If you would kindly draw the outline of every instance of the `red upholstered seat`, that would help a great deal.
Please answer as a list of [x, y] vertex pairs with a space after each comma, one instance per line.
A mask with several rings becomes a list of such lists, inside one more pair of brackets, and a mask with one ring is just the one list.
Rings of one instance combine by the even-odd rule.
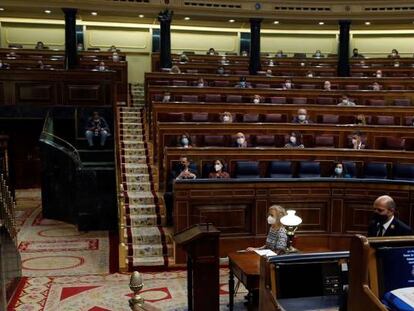
[[264, 117], [264, 122], [275, 123], [279, 123], [286, 122], [286, 118], [281, 114], [271, 113], [273, 114], [265, 114]]
[[334, 148], [335, 146], [334, 137], [329, 135], [317, 135], [315, 138], [315, 147], [325, 147]]
[[316, 85], [312, 84], [302, 84], [301, 87], [301, 89], [316, 89]]
[[206, 94], [205, 97], [205, 101], [208, 102], [220, 102], [222, 101], [221, 96], [220, 94]]
[[271, 97], [270, 99], [271, 103], [276, 104], [286, 104], [286, 97]]
[[257, 83], [255, 86], [257, 88], [270, 88], [270, 84]]
[[197, 113], [192, 113], [191, 116], [191, 120], [195, 122], [208, 122], [209, 120], [209, 114], [205, 112], [199, 112]]
[[224, 80], [217, 80], [213, 82], [214, 86], [219, 87], [226, 87], [230, 86], [230, 81]]
[[245, 122], [252, 123], [259, 122], [259, 115], [257, 114], [244, 114], [242, 119], [244, 123]]
[[359, 85], [345, 85], [345, 89], [348, 90], [359, 90], [360, 86], [359, 88]]
[[199, 99], [197, 95], [182, 95], [181, 98], [182, 101], [185, 102], [198, 102]]
[[186, 72], [190, 74], [194, 74], [198, 73], [198, 70], [196, 69], [187, 69]]
[[227, 95], [226, 98], [226, 102], [231, 103], [241, 103], [242, 101], [242, 96], [240, 95]]
[[388, 89], [391, 90], [405, 90], [405, 86], [403, 85], [389, 85]]
[[393, 116], [377, 116], [376, 119], [376, 124], [379, 125], [395, 125], [395, 120]]
[[338, 115], [326, 114], [327, 115], [322, 115], [322, 123], [327, 124], [338, 124], [339, 122], [339, 117]]
[[214, 146], [223, 147], [226, 145], [226, 141], [225, 136], [221, 135], [207, 135], [205, 136], [204, 137], [204, 146]]
[[183, 80], [172, 80], [172, 85], [175, 86], [187, 86], [187, 81]]
[[351, 73], [351, 76], [354, 77], [364, 77], [364, 73], [358, 72], [354, 73]]
[[369, 99], [368, 101], [367, 99], [367, 104], [373, 106], [385, 106], [385, 100], [381, 99]]
[[409, 99], [394, 99], [394, 105], [399, 106], [410, 106], [411, 104], [411, 100]]
[[399, 150], [404, 149], [405, 143], [405, 139], [392, 136], [388, 137], [385, 137], [384, 144], [382, 148], [388, 150]]
[[404, 124], [408, 126], [408, 125], [411, 126], [414, 119], [414, 117], [405, 117], [404, 122]]
[[292, 104], [297, 105], [306, 105], [307, 103], [307, 98], [305, 97], [293, 97], [292, 100]]
[[234, 71], [234, 74], [239, 75], [244, 75], [242, 76], [249, 75], [249, 71], [245, 70], [238, 70]]
[[184, 113], [161, 113], [159, 116], [159, 121], [164, 122], [183, 122], [185, 121], [185, 117]]
[[275, 136], [273, 135], [257, 135], [256, 138], [256, 146], [261, 147], [274, 147], [275, 145]]
[[335, 103], [335, 99], [331, 97], [318, 97], [316, 101], [317, 101], [317, 104], [324, 105], [331, 105]]

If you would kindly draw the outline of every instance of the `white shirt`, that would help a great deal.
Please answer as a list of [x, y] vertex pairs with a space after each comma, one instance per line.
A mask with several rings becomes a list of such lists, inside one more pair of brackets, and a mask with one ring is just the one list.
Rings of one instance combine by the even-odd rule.
[[394, 216], [392, 216], [387, 222], [382, 225], [383, 227], [383, 232], [382, 236], [383, 236], [388, 228], [391, 224], [394, 219]]

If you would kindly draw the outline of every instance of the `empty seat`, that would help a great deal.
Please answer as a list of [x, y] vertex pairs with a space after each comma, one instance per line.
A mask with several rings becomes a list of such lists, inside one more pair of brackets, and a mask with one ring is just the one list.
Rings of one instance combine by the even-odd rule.
[[242, 120], [244, 122], [248, 122], [252, 123], [259, 122], [259, 115], [257, 114], [244, 114]]
[[356, 163], [352, 161], [343, 161], [342, 163], [346, 173], [351, 177], [351, 178], [356, 177], [357, 174]]
[[357, 73], [351, 73], [351, 77], [364, 77], [364, 73], [360, 72], [355, 72]]
[[409, 99], [394, 99], [394, 105], [399, 106], [410, 106], [411, 104], [411, 100]]
[[270, 99], [271, 103], [276, 104], [286, 104], [286, 98], [284, 97], [271, 97]]
[[187, 69], [186, 72], [190, 74], [197, 74], [198, 72], [198, 70], [196, 69]]
[[339, 117], [338, 115], [326, 114], [327, 115], [322, 115], [322, 123], [327, 124], [338, 124], [339, 122]]
[[290, 161], [271, 161], [269, 167], [269, 177], [272, 178], [291, 178], [292, 176], [292, 165]]
[[302, 84], [301, 87], [301, 89], [316, 89], [316, 85], [312, 84]]
[[377, 125], [395, 125], [395, 120], [393, 116], [377, 116], [376, 119], [377, 119], [376, 122]]
[[316, 177], [320, 177], [320, 164], [319, 162], [311, 161], [304, 161], [300, 163], [299, 176], [297, 177], [304, 178], [309, 178]]
[[315, 147], [319, 147], [334, 148], [335, 146], [334, 138], [333, 136], [325, 135], [317, 135], [315, 138]]
[[405, 90], [405, 86], [403, 85], [389, 85], [388, 89], [391, 90]]
[[209, 118], [209, 114], [204, 112], [200, 112], [198, 113], [192, 113], [191, 118], [192, 121], [197, 122], [208, 122]]
[[405, 117], [404, 120], [405, 120], [404, 123], [406, 126], [412, 126], [414, 121], [414, 117]]
[[230, 82], [226, 80], [217, 80], [213, 82], [214, 86], [219, 87], [226, 87], [230, 86]]
[[256, 138], [256, 146], [261, 147], [274, 147], [275, 145], [275, 136], [273, 135], [257, 135]]
[[335, 99], [331, 97], [318, 97], [316, 101], [317, 101], [317, 104], [324, 105], [331, 105], [335, 103]]
[[198, 102], [199, 99], [197, 95], [182, 95], [181, 98], [182, 101], [185, 102]]
[[386, 179], [387, 177], [387, 167], [386, 163], [373, 162], [369, 162], [364, 164], [364, 177], [366, 178], [379, 179]]
[[373, 106], [385, 106], [385, 102], [386, 103], [384, 99], [369, 99], [368, 101], [367, 99], [367, 104]]
[[169, 85], [169, 81], [167, 80], [156, 80], [155, 82], [154, 80], [154, 85]]
[[292, 100], [292, 104], [297, 105], [306, 105], [307, 103], [307, 98], [305, 97], [293, 97]]
[[399, 150], [404, 149], [405, 145], [405, 139], [400, 138], [392, 136], [388, 137], [385, 137], [384, 142], [384, 144], [382, 148], [386, 150]]
[[183, 80], [172, 80], [172, 85], [175, 86], [187, 86], [187, 81]]
[[333, 77], [336, 75], [332, 72], [320, 72], [319, 75], [321, 77]]
[[236, 164], [235, 173], [235, 177], [238, 178], [260, 178], [259, 163], [260, 162], [254, 161], [237, 161]]
[[185, 120], [185, 118], [184, 113], [163, 113], [159, 115], [159, 121], [162, 122], [184, 122]]
[[395, 164], [393, 167], [393, 175], [394, 179], [401, 180], [414, 180], [414, 165], [410, 164]]
[[238, 75], [242, 75], [244, 76], [249, 75], [249, 71], [245, 70], [236, 70], [235, 69], [234, 74]]
[[205, 101], [208, 102], [221, 102], [221, 95], [219, 94], [206, 94], [205, 97]]
[[255, 86], [257, 88], [270, 88], [270, 84], [257, 83]]
[[281, 123], [286, 121], [282, 114], [277, 113], [273, 113], [271, 114], [265, 114], [264, 117], [264, 122], [275, 123]]
[[207, 146], [224, 147], [226, 143], [225, 142], [225, 137], [222, 135], [207, 135], [205, 136], [204, 137], [204, 146]]
[[345, 85], [345, 89], [348, 90], [359, 90], [359, 85]]
[[242, 101], [242, 96], [240, 95], [227, 95], [226, 98], [226, 102], [231, 103], [241, 103]]
[[296, 58], [306, 58], [306, 56], [307, 58], [306, 53], [294, 53], [293, 57]]

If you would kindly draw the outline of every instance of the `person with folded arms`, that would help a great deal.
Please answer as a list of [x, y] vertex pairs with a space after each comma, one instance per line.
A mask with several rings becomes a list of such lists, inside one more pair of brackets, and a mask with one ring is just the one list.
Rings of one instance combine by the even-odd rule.
[[190, 167], [191, 161], [185, 156], [181, 156], [179, 166], [178, 164], [179, 173], [175, 179], [178, 180], [192, 179], [196, 179], [197, 177], [195, 173], [191, 171]]

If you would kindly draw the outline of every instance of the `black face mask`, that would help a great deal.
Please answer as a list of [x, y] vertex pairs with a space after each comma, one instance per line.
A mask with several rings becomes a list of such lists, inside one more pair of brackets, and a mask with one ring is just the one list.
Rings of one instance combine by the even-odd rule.
[[388, 216], [386, 215], [382, 215], [374, 212], [373, 216], [373, 220], [377, 223], [383, 224], [388, 220]]

